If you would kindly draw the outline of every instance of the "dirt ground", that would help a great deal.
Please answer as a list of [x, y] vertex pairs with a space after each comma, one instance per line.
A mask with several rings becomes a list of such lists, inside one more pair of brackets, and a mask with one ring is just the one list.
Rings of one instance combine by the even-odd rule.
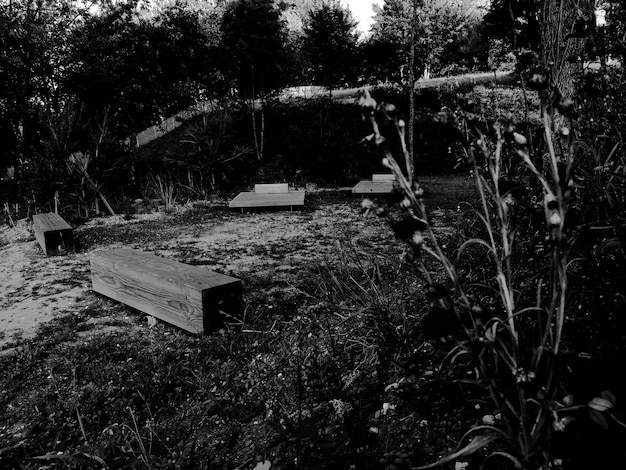
[[[96, 218], [74, 228], [74, 236], [78, 245], [77, 252], [46, 258], [36, 241], [26, 220], [20, 221], [14, 229], [4, 225], [0, 232], [0, 312], [0, 354], [7, 354], [36, 335], [42, 325], [51, 320], [93, 308], [96, 302], [99, 310], [116, 303], [91, 292], [89, 254], [95, 250], [124, 246], [151, 252], [161, 256], [196, 265], [242, 279], [245, 286], [265, 279], [266, 290], [280, 290], [283, 297], [290, 288], [290, 283], [313, 264], [333, 260], [345, 249], [364, 250], [382, 255], [385, 250], [401, 255], [402, 245], [395, 240], [385, 222], [374, 217], [366, 218], [359, 214], [360, 199], [348, 193], [319, 193], [307, 195], [307, 205], [304, 211], [261, 211], [242, 214], [228, 210], [226, 204], [195, 203], [179, 207], [172, 213], [137, 214], [131, 217], [117, 216]], [[97, 319], [90, 319], [89, 334], [128, 326], [119, 318], [108, 322], [106, 312]], [[119, 307], [112, 314], [120, 317]]]
[[[91, 290], [89, 255], [95, 250], [124, 246], [143, 250], [191, 264], [204, 265], [209, 269], [238, 277], [271, 277], [274, 284], [283, 287], [293, 273], [312, 259], [331, 255], [339, 243], [348, 242], [356, 245], [382, 237], [393, 241], [379, 220], [358, 218], [358, 201], [348, 203], [323, 205], [319, 209], [300, 212], [264, 212], [237, 214], [207, 205], [181, 208], [173, 214], [158, 213], [138, 215], [129, 220], [119, 216], [95, 219], [75, 228], [74, 235], [80, 248], [77, 252], [46, 258], [24, 220], [14, 229], [4, 227], [1, 235], [5, 242], [0, 248], [0, 284], [3, 288], [0, 294], [0, 349], [5, 352], [35, 336], [40, 326], [53, 319], [87, 308], [97, 297]], [[99, 325], [107, 324], [100, 318]]]

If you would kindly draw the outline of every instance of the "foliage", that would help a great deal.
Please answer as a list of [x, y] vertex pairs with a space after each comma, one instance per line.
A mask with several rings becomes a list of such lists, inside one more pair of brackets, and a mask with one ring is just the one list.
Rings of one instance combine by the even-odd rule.
[[311, 73], [312, 83], [323, 85], [330, 91], [339, 85], [344, 85], [353, 81], [357, 56], [357, 42], [356, 23], [351, 18], [349, 10], [343, 9], [339, 3], [334, 4], [324, 4], [319, 8], [310, 12], [304, 27], [303, 51], [308, 56], [312, 69]]
[[375, 78], [400, 83], [406, 78], [408, 63], [408, 52], [411, 40], [411, 28], [414, 28], [414, 38], [416, 51], [415, 75], [419, 76], [426, 70], [433, 74], [442, 74], [473, 70], [484, 65], [487, 58], [487, 45], [481, 40], [479, 30], [482, 11], [474, 5], [472, 1], [434, 0], [419, 1], [407, 0], [386, 0], [381, 7], [375, 7], [375, 14], [369, 46], [365, 49], [371, 57], [365, 61], [377, 63], [382, 61], [375, 54], [387, 54], [388, 74]]
[[[561, 367], [564, 325], [569, 308], [568, 273], [570, 246], [565, 221], [571, 198], [575, 149], [569, 133], [563, 133], [555, 146], [547, 111], [543, 113], [548, 158], [538, 167], [528, 145], [528, 140], [509, 123], [500, 121], [488, 135], [482, 125], [475, 125], [476, 139], [468, 154], [480, 196], [479, 209], [468, 212], [475, 226], [452, 258], [446, 253], [429, 223], [424, 203], [424, 192], [419, 183], [406, 176], [386, 144], [378, 119], [390, 119], [394, 122], [404, 158], [407, 154], [404, 142], [404, 122], [396, 117], [394, 107], [384, 103], [379, 106], [366, 92], [361, 104], [372, 125], [371, 141], [383, 147], [384, 163], [396, 174], [404, 199], [400, 204], [404, 214], [400, 217], [365, 200], [363, 207], [366, 211], [387, 218], [396, 235], [411, 246], [415, 262], [428, 284], [433, 308], [421, 321], [423, 333], [434, 338], [449, 338], [451, 346], [444, 363], [459, 375], [461, 382], [484, 392], [489, 413], [463, 437], [458, 451], [440, 460], [436, 465], [467, 458], [485, 447], [488, 452], [480, 457], [484, 465], [493, 459], [505, 459], [515, 468], [550, 468], [555, 458], [569, 460], [564, 448], [551, 447], [556, 437], [573, 419], [588, 416], [605, 430], [610, 419], [622, 423], [612, 412], [616, 397], [607, 391], [585, 404], [574, 406], [566, 390]], [[543, 211], [546, 234], [538, 266], [526, 265], [527, 250], [538, 242], [532, 211], [524, 202], [524, 192], [531, 190]], [[435, 271], [426, 264], [425, 256], [440, 264], [440, 270]], [[518, 169], [511, 165], [507, 149], [520, 160]], [[527, 217], [534, 228], [527, 232], [519, 225]], [[490, 260], [479, 266], [475, 261], [484, 255]]]
[[46, 191], [44, 187], [58, 180], [64, 168], [58, 162], [71, 140], [65, 124], [71, 125], [76, 117], [72, 100], [62, 89], [62, 82], [68, 67], [67, 47], [68, 37], [72, 30], [81, 24], [84, 11], [69, 1], [45, 0], [47, 1], [4, 2], [0, 3], [0, 40], [3, 52], [0, 59], [0, 127], [4, 144], [0, 153], [0, 173], [13, 166], [14, 178], [24, 181], [20, 188], [20, 199], [41, 202]]
[[217, 76], [213, 71], [216, 65], [209, 38], [196, 13], [175, 6], [150, 19], [139, 19], [134, 9], [127, 4], [122, 3], [104, 15], [91, 17], [84, 26], [75, 32], [72, 44], [72, 53], [80, 64], [74, 68], [66, 86], [67, 90], [77, 96], [84, 107], [88, 118], [94, 119], [106, 112], [112, 114], [109, 118], [113, 126], [110, 131], [116, 139], [123, 140], [130, 134], [140, 131], [206, 97], [219, 89], [219, 81], [212, 83]]
[[284, 26], [280, 17], [280, 12], [272, 0], [237, 0], [228, 5], [223, 16], [221, 27], [222, 35], [222, 47], [225, 61], [231, 78], [236, 82], [239, 95], [248, 99], [253, 99], [276, 90], [285, 83], [285, 77], [282, 70], [286, 60], [284, 49], [286, 37]]
[[626, 45], [623, 40], [624, 30], [624, 20], [626, 17], [626, 7], [623, 2], [605, 1], [600, 4], [605, 12], [605, 19], [606, 23], [601, 30], [599, 35], [604, 45], [600, 52], [604, 52], [609, 57], [621, 58], [622, 64], [626, 55]]
[[490, 3], [489, 10], [484, 19], [485, 27], [485, 33], [491, 38], [496, 38], [502, 40], [507, 46], [508, 50], [528, 49], [529, 50], [539, 51], [540, 30], [540, 3], [536, 0], [495, 0]]
[[152, 17], [142, 17], [136, 2], [130, 1], [102, 7], [99, 15], [92, 15], [85, 5], [59, 0], [40, 2], [2, 2], [0, 27], [5, 47], [2, 82], [3, 105], [0, 111], [0, 128], [7, 144], [2, 150], [2, 174], [7, 167], [14, 166], [13, 178], [18, 181], [21, 194], [17, 197], [22, 204], [30, 202], [32, 211], [46, 208], [56, 191], [62, 191], [63, 207], [89, 202], [93, 196], [84, 193], [81, 183], [82, 175], [70, 174], [67, 167], [69, 154], [79, 151], [90, 154], [92, 164], [91, 169], [94, 181], [102, 180], [124, 150], [134, 133], [154, 123], [160, 116], [172, 113], [219, 89], [220, 80], [211, 61], [211, 45], [206, 26], [195, 13], [175, 5]]

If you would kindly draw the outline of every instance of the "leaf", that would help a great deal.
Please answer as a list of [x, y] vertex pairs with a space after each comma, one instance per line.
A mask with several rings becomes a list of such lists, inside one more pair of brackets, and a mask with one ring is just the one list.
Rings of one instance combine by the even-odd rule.
[[268, 460], [263, 461], [265, 462], [258, 462], [256, 466], [255, 466], [253, 470], [269, 470], [271, 466], [271, 462]]
[[605, 418], [602, 413], [594, 409], [590, 408], [589, 411], [589, 415], [592, 420], [595, 423], [600, 427], [605, 430], [608, 429], [608, 424]]
[[428, 469], [443, 465], [449, 462], [456, 460], [461, 457], [469, 455], [483, 448], [498, 439], [498, 436], [494, 435], [480, 435], [473, 438], [467, 445], [456, 452], [445, 457], [434, 463], [424, 466], [416, 467], [417, 470]]
[[447, 362], [452, 366], [456, 365], [457, 360], [465, 356], [470, 356], [469, 352], [457, 346], [451, 350], [442, 361], [442, 364], [445, 364]]
[[44, 455], [32, 457], [32, 459], [37, 460], [56, 460], [72, 462], [72, 461], [76, 461], [76, 458], [66, 453], [62, 453], [58, 454], [54, 453], [49, 453]]
[[615, 396], [612, 392], [608, 391], [603, 391], [600, 395], [602, 398], [607, 400], [613, 405], [615, 405], [617, 400]]
[[601, 412], [607, 411], [613, 407], [613, 403], [609, 400], [601, 397], [594, 397], [588, 404], [589, 408]]
[[473, 238], [466, 241], [462, 244], [458, 250], [457, 255], [457, 263], [458, 263], [463, 252], [469, 247], [473, 245], [481, 245], [486, 248], [488, 252], [494, 255], [494, 258], [498, 258], [497, 257], [492, 247], [485, 241], [481, 239], [477, 238]]
[[619, 248], [622, 246], [622, 242], [621, 242], [620, 238], [616, 237], [614, 238], [608, 239], [602, 243], [602, 249]]
[[486, 457], [485, 462], [493, 458], [500, 457], [506, 459], [512, 463], [516, 469], [521, 469], [523, 468], [521, 462], [516, 458], [510, 454], [505, 452], [495, 452]]
[[277, 423], [271, 420], [268, 420], [268, 425], [274, 429], [280, 436], [280, 437], [286, 441], [290, 438], [289, 437], [287, 433], [283, 427]]

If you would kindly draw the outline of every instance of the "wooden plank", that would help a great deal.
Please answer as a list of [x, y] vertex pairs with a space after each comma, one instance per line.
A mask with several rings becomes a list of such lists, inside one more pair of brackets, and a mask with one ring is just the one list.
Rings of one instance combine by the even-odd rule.
[[241, 280], [199, 267], [188, 265], [152, 254], [124, 248], [93, 252], [90, 257], [92, 285], [94, 291], [109, 297], [192, 333], [199, 334], [216, 329], [222, 322], [220, 311], [236, 316], [241, 312]]
[[296, 207], [304, 205], [306, 191], [290, 191], [286, 193], [269, 193], [269, 194], [253, 192], [244, 192], [240, 193], [232, 200], [228, 203], [230, 208], [276, 207]]
[[389, 194], [393, 192], [395, 186], [394, 182], [388, 181], [362, 181], [352, 188], [352, 193], [357, 194]]
[[44, 252], [48, 256], [58, 255], [62, 252], [75, 252], [75, 246], [72, 227], [57, 213], [47, 213], [43, 214], [37, 214], [33, 215], [33, 228], [36, 239]]
[[395, 181], [396, 179], [394, 174], [373, 174], [372, 177], [372, 181], [374, 182]]
[[256, 193], [270, 194], [279, 193], [285, 193], [289, 192], [288, 183], [277, 183], [275, 184], [255, 184], [254, 191]]

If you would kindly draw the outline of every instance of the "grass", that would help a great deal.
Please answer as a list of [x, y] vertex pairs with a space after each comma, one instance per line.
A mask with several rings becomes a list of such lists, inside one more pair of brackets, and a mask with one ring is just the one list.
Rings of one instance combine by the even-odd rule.
[[[216, 261], [253, 256], [254, 270], [237, 272], [236, 262], [228, 267], [244, 280], [247, 306], [243, 328], [205, 337], [194, 337], [161, 323], [149, 329], [142, 314], [91, 293], [81, 301], [82, 309], [44, 325], [36, 338], [18, 347], [12, 355], [0, 356], [0, 406], [7, 411], [0, 416], [0, 467], [5, 468], [103, 468], [102, 460], [110, 468], [212, 468], [223, 466], [249, 468], [258, 457], [268, 458], [276, 468], [293, 466], [295, 459], [310, 459], [310, 466], [335, 464], [340, 468], [356, 457], [375, 463], [379, 445], [367, 429], [377, 410], [381, 387], [394, 371], [377, 369], [376, 344], [380, 339], [367, 333], [367, 327], [380, 323], [381, 306], [390, 314], [405, 301], [400, 293], [410, 291], [412, 276], [399, 284], [396, 274], [405, 270], [401, 247], [393, 242], [383, 225], [359, 217], [358, 202], [350, 193], [319, 192], [308, 202], [312, 206], [302, 213], [274, 212], [241, 215], [213, 206], [172, 213], [158, 220], [122, 222], [118, 225], [94, 224], [75, 231], [84, 252], [114, 244], [171, 250], [171, 256], [189, 263], [213, 266]], [[212, 259], [199, 243], [179, 243], [182, 233], [201, 235], [228, 222], [267, 221], [279, 227], [296, 219], [309, 228], [300, 235], [265, 241], [253, 238], [222, 252], [222, 259]], [[464, 179], [457, 185], [434, 178], [444, 207], [456, 206], [445, 201], [450, 195], [467, 194]], [[403, 315], [418, 314], [419, 298], [410, 298], [401, 310]], [[443, 403], [445, 390], [434, 388], [430, 395]], [[447, 446], [442, 443], [429, 445], [435, 452]], [[286, 264], [292, 268], [276, 272], [275, 267]], [[403, 343], [402, 354], [410, 354], [411, 348]], [[366, 453], [358, 450], [361, 446], [372, 446]], [[422, 404], [426, 413], [434, 403]], [[351, 290], [351, 300], [341, 296]], [[329, 250], [318, 250], [314, 241]]]
[[[573, 371], [557, 387], [538, 389], [522, 369], [512, 382], [506, 356], [501, 362], [493, 343], [507, 350], [507, 325], [528, 326], [524, 313], [492, 301], [485, 324], [449, 315], [449, 321], [467, 334], [460, 340], [452, 334], [426, 334], [429, 317], [447, 313], [446, 276], [472, 295], [453, 299], [460, 311], [492, 297], [513, 297], [521, 303], [535, 264], [544, 260], [500, 246], [535, 229], [529, 217], [511, 231], [489, 232], [492, 252], [499, 254], [497, 267], [520, 285], [488, 285], [494, 279], [476, 240], [466, 245], [467, 263], [454, 265], [461, 236], [485, 233], [480, 227], [508, 221], [498, 170], [486, 163], [495, 187], [482, 180], [484, 191], [494, 191], [482, 220], [463, 218], [458, 212], [460, 201], [477, 201], [471, 179], [445, 176], [419, 177], [427, 210], [418, 202], [414, 213], [430, 221], [426, 236], [436, 249], [434, 259], [422, 259], [421, 277], [415, 267], [416, 253], [394, 239], [381, 219], [359, 217], [359, 202], [344, 190], [312, 194], [303, 213], [266, 212], [235, 215], [218, 204], [172, 213], [158, 221], [89, 226], [78, 232], [84, 250], [119, 244], [142, 247], [191, 264], [210, 266], [243, 279], [247, 305], [242, 324], [205, 337], [193, 337], [162, 324], [148, 328], [143, 315], [96, 296], [88, 301], [88, 309], [47, 324], [35, 339], [25, 343], [10, 357], [0, 357], [0, 406], [7, 412], [0, 416], [0, 468], [259, 468], [266, 460], [275, 468], [327, 469], [415, 468], [459, 451], [467, 468], [514, 468], [522, 452], [481, 467], [488, 455], [501, 457], [512, 449], [499, 447], [483, 430], [496, 432], [501, 424], [512, 424], [508, 437], [527, 437], [528, 428], [515, 425], [531, 416], [515, 406], [529, 406], [559, 455], [568, 455], [567, 468], [619, 468], [624, 410], [612, 394], [600, 394], [608, 380], [595, 381], [601, 363], [610, 376], [621, 370], [601, 359], [586, 363], [587, 332], [574, 330], [590, 318], [569, 323], [557, 312], [572, 340], [564, 341], [563, 369]], [[495, 111], [485, 120], [527, 118], [519, 107], [520, 93], [482, 88], [473, 93], [473, 112]], [[550, 431], [560, 421], [547, 411], [567, 412], [571, 395], [579, 400], [577, 420], [562, 433]], [[391, 210], [385, 212], [398, 237], [421, 242]], [[493, 107], [507, 99], [516, 110], [512, 115], [497, 114]], [[102, 335], [92, 330], [94, 318], [110, 328]], [[452, 368], [442, 367], [445, 353], [453, 350]], [[477, 432], [475, 440], [463, 440], [467, 427]], [[544, 466], [560, 468], [562, 460], [541, 461]], [[561, 341], [545, 337], [544, 350]], [[530, 469], [540, 466], [534, 453]], [[502, 418], [501, 407], [515, 415]], [[492, 217], [490, 207], [501, 211]]]

